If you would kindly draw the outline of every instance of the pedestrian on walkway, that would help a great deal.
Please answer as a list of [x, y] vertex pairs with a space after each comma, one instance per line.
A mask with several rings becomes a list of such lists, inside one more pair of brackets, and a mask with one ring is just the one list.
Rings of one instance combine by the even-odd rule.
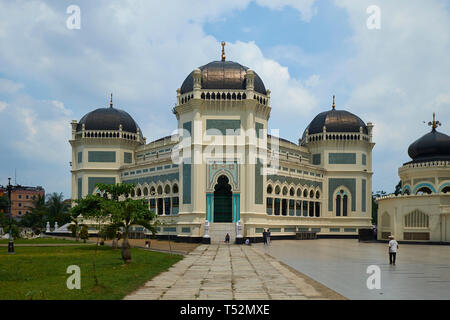
[[225, 243], [229, 243], [230, 241], [230, 235], [227, 233], [225, 237]]
[[267, 245], [267, 233], [265, 229], [263, 229], [263, 239], [264, 245]]
[[391, 265], [396, 265], [396, 256], [398, 248], [399, 248], [398, 243], [395, 239], [393, 235], [389, 236], [390, 241], [389, 242], [389, 250], [388, 248], [389, 256], [389, 260]]
[[270, 244], [270, 227], [267, 231], [266, 236], [266, 240], [268, 247]]

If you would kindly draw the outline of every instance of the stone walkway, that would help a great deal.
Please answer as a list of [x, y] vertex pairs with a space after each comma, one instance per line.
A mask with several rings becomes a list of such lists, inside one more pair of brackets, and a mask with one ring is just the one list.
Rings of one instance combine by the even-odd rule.
[[173, 266], [167, 271], [157, 276], [133, 293], [124, 298], [128, 300], [192, 300], [196, 299], [203, 300], [237, 300], [278, 299], [282, 300], [291, 299], [322, 299], [326, 298], [301, 276], [279, 262], [253, 246], [220, 244], [222, 245], [200, 245], [182, 260]]

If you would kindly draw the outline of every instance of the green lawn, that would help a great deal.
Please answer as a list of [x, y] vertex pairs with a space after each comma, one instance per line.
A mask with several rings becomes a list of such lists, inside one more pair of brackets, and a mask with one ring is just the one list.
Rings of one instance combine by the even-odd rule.
[[[116, 250], [105, 246], [98, 247], [97, 258], [97, 273], [100, 284], [98, 287], [94, 287], [93, 270], [92, 264], [95, 246], [81, 246], [67, 247], [16, 247], [15, 255], [9, 255], [6, 250], [0, 250], [0, 300], [35, 299], [63, 300], [78, 299], [121, 299], [141, 286], [147, 281], [161, 272], [166, 270], [172, 265], [182, 259], [183, 256], [149, 251], [141, 249], [132, 249], [132, 263], [128, 265], [123, 264], [120, 249]], [[67, 290], [66, 282], [70, 274], [65, 273], [69, 265], [78, 265], [81, 270], [81, 289]]]
[[[44, 244], [65, 243], [77, 243], [75, 240], [69, 240], [71, 239], [66, 240], [60, 239], [46, 238], [36, 238], [34, 239], [18, 239], [14, 240], [14, 244]], [[0, 244], [8, 244], [9, 240], [7, 239], [0, 239]], [[82, 243], [81, 239], [78, 243]]]

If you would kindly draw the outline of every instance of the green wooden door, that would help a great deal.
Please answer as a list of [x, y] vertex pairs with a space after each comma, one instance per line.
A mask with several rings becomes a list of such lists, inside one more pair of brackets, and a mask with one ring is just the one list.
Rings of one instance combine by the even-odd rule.
[[225, 176], [220, 176], [217, 185], [215, 186], [214, 199], [214, 222], [228, 222], [226, 223], [232, 222], [233, 211], [232, 210], [232, 196], [231, 187], [228, 183], [228, 178]]

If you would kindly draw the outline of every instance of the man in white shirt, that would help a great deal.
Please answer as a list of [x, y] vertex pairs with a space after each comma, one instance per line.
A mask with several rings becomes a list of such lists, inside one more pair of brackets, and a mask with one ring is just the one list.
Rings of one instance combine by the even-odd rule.
[[388, 248], [389, 256], [390, 264], [396, 265], [396, 255], [398, 248], [399, 248], [398, 243], [395, 239], [393, 235], [389, 236], [390, 241], [389, 242], [389, 250]]

